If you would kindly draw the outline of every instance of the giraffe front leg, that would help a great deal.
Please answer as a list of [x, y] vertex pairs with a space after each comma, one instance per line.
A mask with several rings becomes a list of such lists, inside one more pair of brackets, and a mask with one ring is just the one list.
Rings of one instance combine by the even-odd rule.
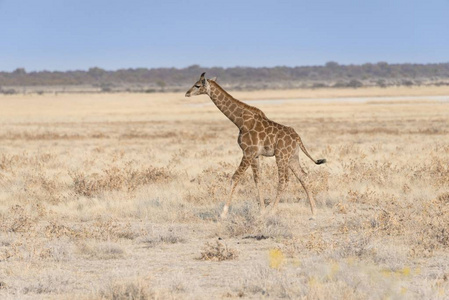
[[254, 178], [254, 180], [258, 194], [257, 195], [260, 206], [260, 211], [263, 215], [265, 211], [265, 206], [264, 201], [259, 184], [260, 174], [259, 163], [259, 159], [260, 158], [256, 157], [252, 159], [251, 165], [252, 169]]
[[232, 177], [231, 184], [231, 188], [229, 196], [227, 201], [220, 216], [221, 216], [222, 219], [225, 219], [227, 215], [229, 208], [230, 205], [232, 201], [232, 196], [239, 181], [241, 177], [247, 169], [251, 163], [252, 159], [252, 157], [244, 156], [238, 168], [235, 172]]

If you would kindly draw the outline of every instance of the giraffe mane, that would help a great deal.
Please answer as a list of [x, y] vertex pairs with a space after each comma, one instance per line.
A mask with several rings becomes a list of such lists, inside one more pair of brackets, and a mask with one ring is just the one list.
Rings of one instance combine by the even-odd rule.
[[231, 95], [224, 89], [215, 81], [211, 80], [208, 79], [209, 83], [209, 84], [213, 84], [226, 96], [232, 99], [238, 103], [238, 104], [243, 106], [244, 108], [259, 112], [263, 114], [264, 115], [262, 111], [259, 109], [253, 106], [247, 104], [235, 98]]

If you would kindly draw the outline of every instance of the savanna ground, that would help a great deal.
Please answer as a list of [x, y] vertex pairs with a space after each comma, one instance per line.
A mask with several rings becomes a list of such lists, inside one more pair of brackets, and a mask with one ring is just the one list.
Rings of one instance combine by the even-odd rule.
[[[228, 220], [220, 221], [218, 217], [228, 193], [229, 181], [241, 158], [241, 151], [237, 144], [237, 128], [218, 111], [206, 96], [185, 99], [182, 94], [99, 94], [21, 95], [0, 97], [0, 298], [124, 299], [280, 298], [326, 299], [448, 299], [449, 290], [449, 101], [430, 97], [390, 100], [347, 101], [346, 97], [385, 96], [422, 96], [449, 95], [449, 89], [441, 87], [340, 90], [303, 90], [230, 93], [243, 100], [294, 98], [336, 98], [328, 101], [303, 100], [254, 102], [269, 118], [295, 128], [314, 158], [327, 158], [328, 164], [316, 166], [301, 153], [300, 158], [317, 203], [317, 219], [310, 221], [310, 210], [301, 186], [292, 175], [277, 215], [259, 218], [255, 189], [250, 169], [237, 190]], [[273, 158], [262, 158], [263, 190], [267, 203], [274, 198], [277, 176]]]

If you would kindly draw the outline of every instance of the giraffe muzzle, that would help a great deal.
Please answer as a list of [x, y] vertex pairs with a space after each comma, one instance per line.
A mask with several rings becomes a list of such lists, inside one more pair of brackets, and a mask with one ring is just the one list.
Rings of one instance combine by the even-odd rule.
[[190, 97], [190, 92], [186, 92], [185, 97]]

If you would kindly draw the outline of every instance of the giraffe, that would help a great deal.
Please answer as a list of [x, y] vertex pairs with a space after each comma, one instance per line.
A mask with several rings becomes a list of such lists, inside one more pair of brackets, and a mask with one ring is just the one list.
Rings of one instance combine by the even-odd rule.
[[239, 129], [238, 143], [243, 152], [243, 156], [239, 166], [233, 175], [231, 181], [231, 186], [228, 198], [221, 214], [222, 219], [226, 218], [229, 208], [231, 204], [234, 191], [240, 179], [249, 166], [251, 166], [257, 191], [257, 197], [260, 204], [261, 213], [265, 214], [265, 204], [261, 193], [259, 181], [260, 180], [259, 159], [259, 155], [271, 157], [275, 156], [278, 172], [278, 185], [275, 200], [271, 208], [270, 212], [274, 212], [283, 191], [285, 190], [288, 179], [289, 168], [301, 184], [306, 193], [310, 206], [312, 214], [312, 220], [315, 216], [315, 202], [313, 196], [309, 191], [303, 178], [306, 174], [301, 167], [298, 154], [300, 149], [316, 164], [326, 163], [325, 159], [314, 160], [306, 149], [302, 142], [300, 137], [293, 128], [285, 126], [270, 120], [266, 116], [260, 109], [246, 104], [234, 98], [218, 85], [215, 79], [205, 79], [205, 73], [202, 73], [199, 80], [186, 92], [185, 97], [207, 94], [221, 112], [233, 122]]

